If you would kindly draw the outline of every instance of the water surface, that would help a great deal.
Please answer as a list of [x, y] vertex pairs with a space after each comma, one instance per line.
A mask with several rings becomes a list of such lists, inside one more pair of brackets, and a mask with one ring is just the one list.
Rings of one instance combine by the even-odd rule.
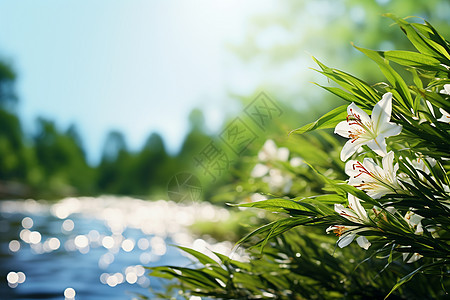
[[187, 227], [197, 220], [219, 220], [228, 218], [228, 212], [206, 203], [196, 203], [189, 205], [182, 205], [164, 201], [145, 201], [137, 199], [110, 197], [86, 198], [68, 198], [56, 203], [48, 203], [44, 201], [26, 200], [0, 202], [0, 299], [133, 299], [138, 293], [152, 298], [151, 290], [161, 291], [164, 287], [159, 279], [147, 276], [144, 266], [171, 265], [189, 265], [192, 261], [170, 244], [193, 247], [201, 251], [213, 250], [227, 254], [232, 245], [226, 242], [212, 244], [192, 236]]

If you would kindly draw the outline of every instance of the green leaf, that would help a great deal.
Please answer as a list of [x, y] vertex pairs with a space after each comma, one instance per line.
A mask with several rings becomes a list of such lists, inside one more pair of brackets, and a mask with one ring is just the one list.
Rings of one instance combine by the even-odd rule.
[[335, 215], [333, 216], [329, 216], [318, 218], [299, 216], [301, 217], [290, 217], [281, 219], [262, 226], [256, 229], [245, 236], [238, 241], [237, 244], [241, 244], [253, 237], [263, 234], [265, 234], [264, 239], [258, 242], [253, 246], [260, 246], [261, 253], [263, 249], [268, 240], [298, 226], [310, 224], [331, 224], [330, 220], [327, 223], [327, 217], [338, 219], [342, 217]]
[[347, 113], [347, 105], [343, 105], [338, 107], [327, 113], [314, 122], [308, 124], [292, 131], [288, 134], [296, 133], [297, 134], [303, 134], [307, 132], [319, 129], [333, 128], [340, 122], [346, 119]]
[[440, 61], [434, 57], [429, 55], [415, 52], [407, 51], [377, 51], [379, 55], [389, 60], [402, 65], [414, 67], [419, 67], [425, 69], [447, 71], [447, 70], [443, 65], [442, 67]]
[[151, 276], [155, 276], [162, 277], [157, 273], [166, 273], [174, 277], [193, 285], [198, 287], [213, 288], [221, 288], [221, 285], [216, 281], [214, 277], [206, 273], [201, 270], [185, 268], [186, 267], [169, 266], [157, 267], [151, 268], [151, 270], [158, 272], [154, 274], [152, 272]]
[[390, 91], [394, 94], [394, 98], [402, 104], [408, 110], [413, 107], [413, 100], [407, 85], [400, 75], [390, 66], [388, 60], [382, 57], [379, 52], [368, 49], [363, 48], [352, 45], [357, 49], [363, 53], [371, 59], [376, 62], [385, 76], [391, 84], [395, 89], [395, 91]]
[[358, 98], [352, 94], [346, 92], [340, 88], [332, 87], [328, 87], [320, 85], [316, 83], [316, 85], [317, 85], [332, 93], [349, 102], [354, 102], [358, 103], [360, 102], [359, 98]]
[[375, 90], [368, 84], [360, 79], [340, 70], [329, 68], [313, 57], [313, 60], [319, 65], [322, 70], [320, 73], [326, 76], [337, 83], [343, 88], [353, 94], [358, 100], [354, 98], [355, 102], [359, 104], [364, 108], [368, 108], [377, 103], [381, 98]]
[[218, 265], [217, 262], [210, 257], [193, 249], [181, 246], [175, 246], [178, 248], [190, 254], [200, 261], [199, 262], [206, 266], [209, 265]]
[[[436, 57], [440, 57], [450, 61], [450, 55], [446, 48], [445, 42], [440, 39], [443, 42], [439, 42], [440, 35], [434, 35], [435, 41], [431, 40], [429, 37], [431, 36], [430, 32], [436, 31], [430, 27], [426, 29], [422, 26], [417, 26], [417, 29], [413, 25], [402, 19], [396, 17], [392, 14], [387, 14], [384, 16], [387, 16], [395, 21], [401, 28], [407, 36], [416, 49], [421, 53]], [[418, 29], [420, 33], [416, 30]], [[426, 35], [424, 36], [424, 32]]]
[[400, 279], [394, 286], [389, 293], [384, 299], [386, 299], [397, 289], [402, 285], [410, 280], [421, 270], [423, 266], [420, 267], [416, 269], [412, 272]]
[[420, 32], [428, 38], [443, 47], [446, 50], [441, 52], [446, 58], [450, 60], [450, 49], [449, 45], [445, 40], [436, 30], [431, 24], [426, 21], [425, 20], [425, 24], [414, 24], [414, 27]]
[[339, 204], [339, 203], [342, 204], [346, 202], [348, 200], [340, 195], [334, 194], [324, 194], [326, 195], [313, 196], [312, 199], [314, 199], [320, 202], [321, 203], [330, 205]]
[[268, 210], [274, 212], [292, 212], [303, 215], [316, 215], [310, 211], [306, 211], [305, 208], [314, 209], [310, 204], [298, 202], [292, 200], [280, 198], [275, 199], [271, 199], [241, 204], [237, 206], [242, 207], [253, 207]]

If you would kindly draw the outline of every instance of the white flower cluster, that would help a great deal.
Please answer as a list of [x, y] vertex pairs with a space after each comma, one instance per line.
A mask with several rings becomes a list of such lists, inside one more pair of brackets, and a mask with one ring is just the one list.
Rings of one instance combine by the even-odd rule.
[[272, 139], [267, 140], [258, 154], [258, 159], [260, 161], [256, 164], [251, 173], [251, 177], [256, 178], [261, 178], [263, 182], [267, 183], [270, 191], [273, 192], [278, 192], [289, 193], [292, 187], [293, 179], [291, 174], [280, 169], [275, 166], [276, 162], [289, 162], [292, 167], [297, 167], [303, 164], [303, 162], [299, 157], [294, 157], [289, 160], [290, 153], [288, 148], [282, 147], [278, 147]]
[[[397, 180], [396, 175], [398, 168], [398, 164], [393, 165], [394, 153], [391, 151], [387, 154], [387, 145], [385, 139], [390, 136], [397, 135], [401, 132], [402, 126], [390, 122], [392, 107], [392, 93], [385, 93], [382, 98], [374, 107], [371, 116], [357, 106], [352, 102], [347, 109], [347, 118], [336, 126], [335, 133], [350, 139], [344, 145], [340, 157], [344, 162], [356, 152], [360, 152], [361, 146], [366, 145], [376, 153], [382, 157], [382, 166], [379, 166], [372, 158], [366, 158], [361, 162], [357, 160], [350, 160], [346, 163], [345, 170], [346, 174], [350, 177], [348, 184], [356, 187], [364, 191], [372, 198], [378, 199], [388, 193], [393, 192], [401, 188]], [[370, 221], [364, 208], [360, 202], [361, 200], [350, 194], [348, 196], [349, 208], [344, 208], [342, 204], [335, 204], [335, 211], [352, 222], [364, 225], [369, 225]], [[328, 227], [327, 232], [334, 231], [339, 237], [337, 243], [340, 248], [344, 247], [351, 243], [358, 232], [366, 230], [366, 227], [337, 225]], [[371, 244], [365, 236], [361, 236], [357, 238], [358, 245], [367, 250]]]
[[[340, 157], [342, 161], [346, 161], [345, 172], [349, 177], [348, 184], [360, 189], [373, 199], [379, 199], [388, 193], [397, 193], [405, 191], [398, 178], [406, 181], [410, 180], [406, 174], [396, 175], [399, 168], [398, 163], [394, 164], [394, 151], [387, 152], [386, 138], [392, 136], [400, 134], [403, 126], [390, 122], [392, 110], [392, 93], [386, 93], [374, 107], [371, 116], [353, 103], [348, 106], [346, 120], [339, 123], [335, 129], [335, 133], [349, 139], [342, 149]], [[361, 200], [350, 194], [348, 198], [349, 205], [347, 209], [341, 204], [335, 204], [335, 211], [345, 218], [363, 226], [350, 226], [338, 225], [330, 226], [326, 231], [334, 231], [339, 237], [337, 244], [341, 248], [347, 246], [353, 241], [357, 234], [370, 228], [371, 222], [366, 211], [362, 205]], [[422, 217], [409, 210], [403, 218], [415, 233], [419, 235], [424, 234], [421, 222]], [[360, 153], [364, 145], [368, 146], [374, 152], [382, 157], [380, 166], [371, 158], [364, 158], [362, 162], [357, 160], [347, 160], [355, 153]], [[420, 157], [413, 161], [406, 159], [413, 167], [426, 173], [430, 173], [424, 160], [428, 161], [431, 166], [436, 165], [436, 160], [429, 158]], [[417, 253], [404, 253], [404, 260], [409, 263], [421, 259], [421, 255]], [[359, 246], [367, 250], [371, 244], [365, 236], [359, 236], [356, 240]], [[450, 123], [450, 116], [445, 110], [439, 109], [443, 115], [438, 121]], [[446, 84], [441, 92], [450, 95], [450, 84]], [[391, 207], [385, 211], [396, 213], [395, 208]], [[421, 180], [425, 180], [422, 175]]]

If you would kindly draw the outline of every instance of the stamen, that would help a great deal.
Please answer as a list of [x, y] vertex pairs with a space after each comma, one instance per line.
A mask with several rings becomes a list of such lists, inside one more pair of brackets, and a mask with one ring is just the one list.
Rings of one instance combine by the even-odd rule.
[[354, 216], [352, 216], [344, 212], [341, 212], [340, 215], [343, 216], [347, 217], [354, 218]]
[[350, 109], [350, 113], [347, 117], [347, 123], [350, 125], [357, 125], [361, 127], [353, 130], [355, 131], [347, 131], [349, 132], [349, 136], [352, 140], [352, 143], [356, 140], [362, 135], [366, 134], [366, 133], [371, 131], [371, 124], [364, 124], [362, 120], [361, 119], [360, 115], [356, 114], [352, 109]]
[[372, 208], [373, 212], [374, 212], [376, 217], [378, 217], [378, 213], [379, 214], [375, 208]]
[[362, 135], [366, 133], [366, 131], [364, 130], [358, 129], [353, 130], [355, 131], [348, 131], [349, 135], [349, 138], [353, 139], [352, 140], [351, 142], [353, 143], [354, 142]]
[[332, 231], [337, 235], [335, 236], [340, 236], [344, 233], [345, 229], [345, 226], [337, 226], [335, 227], [337, 228]]
[[362, 162], [357, 161], [354, 165], [353, 163], [353, 170], [355, 170], [359, 171], [359, 174], [355, 175], [354, 178], [356, 178], [362, 175], [362, 174], [366, 174], [373, 178], [375, 178], [374, 174], [373, 174], [366, 169], [361, 163]]

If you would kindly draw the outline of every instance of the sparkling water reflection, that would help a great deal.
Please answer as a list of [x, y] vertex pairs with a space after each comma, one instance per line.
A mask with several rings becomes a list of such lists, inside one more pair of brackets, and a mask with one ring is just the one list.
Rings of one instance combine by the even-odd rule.
[[193, 238], [186, 227], [196, 220], [222, 220], [228, 218], [228, 212], [224, 209], [218, 209], [207, 203], [186, 206], [164, 201], [151, 202], [130, 198], [100, 197], [98, 198], [68, 198], [53, 204], [33, 200], [0, 202], [0, 299], [132, 299], [135, 294], [150, 296], [149, 287], [155, 290], [161, 290], [161, 284], [157, 279], [149, 278], [144, 267], [167, 264], [174, 265], [185, 265], [191, 262], [176, 249], [167, 245], [174, 244], [188, 246], [204, 252], [215, 251], [228, 255], [232, 246], [229, 242], [218, 243]]

